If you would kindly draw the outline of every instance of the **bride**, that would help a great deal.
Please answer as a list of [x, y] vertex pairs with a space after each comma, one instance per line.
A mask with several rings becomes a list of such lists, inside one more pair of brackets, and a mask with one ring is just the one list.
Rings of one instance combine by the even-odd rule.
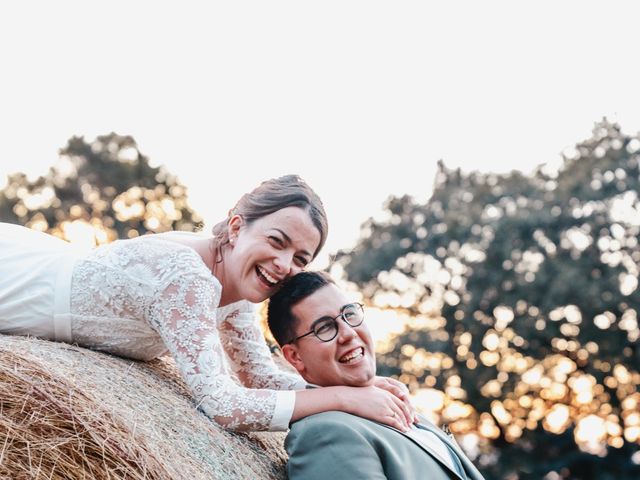
[[[61, 239], [16, 225], [0, 223], [0, 333], [24, 335], [71, 343], [138, 360], [149, 360], [170, 352], [198, 407], [213, 420], [231, 430], [284, 430], [296, 419], [328, 410], [340, 410], [404, 429], [412, 422], [413, 413], [406, 388], [394, 379], [378, 378], [375, 388], [339, 387], [308, 389], [300, 376], [279, 370], [273, 361], [256, 319], [253, 305], [270, 297], [286, 279], [302, 271], [315, 257], [327, 238], [327, 221], [323, 206], [315, 192], [298, 176], [290, 175], [267, 181], [243, 196], [225, 219], [214, 226], [211, 238], [182, 232], [148, 235], [133, 239], [121, 240], [81, 253]], [[378, 414], [391, 408], [396, 414], [393, 419]]]

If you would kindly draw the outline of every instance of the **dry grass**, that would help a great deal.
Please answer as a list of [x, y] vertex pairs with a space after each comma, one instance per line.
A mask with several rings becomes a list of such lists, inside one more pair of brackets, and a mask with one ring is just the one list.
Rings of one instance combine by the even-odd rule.
[[286, 455], [282, 446], [283, 434], [269, 433], [234, 434], [219, 427], [197, 410], [170, 360], [160, 360], [148, 363], [134, 362], [72, 346], [33, 339], [0, 335], [0, 479], [206, 479], [225, 478], [270, 479], [285, 478]]

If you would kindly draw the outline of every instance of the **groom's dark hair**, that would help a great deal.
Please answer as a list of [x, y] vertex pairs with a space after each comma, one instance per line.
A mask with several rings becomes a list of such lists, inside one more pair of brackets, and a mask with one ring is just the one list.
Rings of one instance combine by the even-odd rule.
[[270, 330], [277, 343], [282, 346], [288, 343], [294, 338], [295, 334], [294, 330], [297, 320], [292, 312], [292, 308], [298, 303], [314, 293], [321, 288], [330, 284], [336, 284], [333, 280], [327, 273], [319, 271], [314, 272], [308, 271], [299, 273], [288, 280], [281, 287], [270, 299], [268, 305], [267, 321]]

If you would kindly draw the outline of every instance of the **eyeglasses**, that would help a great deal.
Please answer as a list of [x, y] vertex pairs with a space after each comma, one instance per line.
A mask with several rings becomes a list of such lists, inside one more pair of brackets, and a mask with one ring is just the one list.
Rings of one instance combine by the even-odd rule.
[[335, 317], [324, 317], [317, 320], [313, 323], [310, 331], [291, 340], [287, 344], [293, 343], [302, 338], [312, 334], [323, 342], [327, 342], [331, 341], [337, 336], [339, 329], [337, 321], [340, 318], [351, 327], [358, 327], [364, 322], [364, 314], [363, 305], [359, 303], [353, 303], [343, 306], [339, 315]]

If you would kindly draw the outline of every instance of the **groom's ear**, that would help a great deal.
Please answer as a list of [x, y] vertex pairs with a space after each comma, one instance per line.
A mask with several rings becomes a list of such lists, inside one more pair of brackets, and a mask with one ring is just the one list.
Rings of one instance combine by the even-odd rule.
[[298, 372], [298, 373], [302, 374], [305, 370], [303, 361], [299, 354], [298, 350], [295, 344], [287, 344], [281, 347], [282, 352], [285, 358]]

